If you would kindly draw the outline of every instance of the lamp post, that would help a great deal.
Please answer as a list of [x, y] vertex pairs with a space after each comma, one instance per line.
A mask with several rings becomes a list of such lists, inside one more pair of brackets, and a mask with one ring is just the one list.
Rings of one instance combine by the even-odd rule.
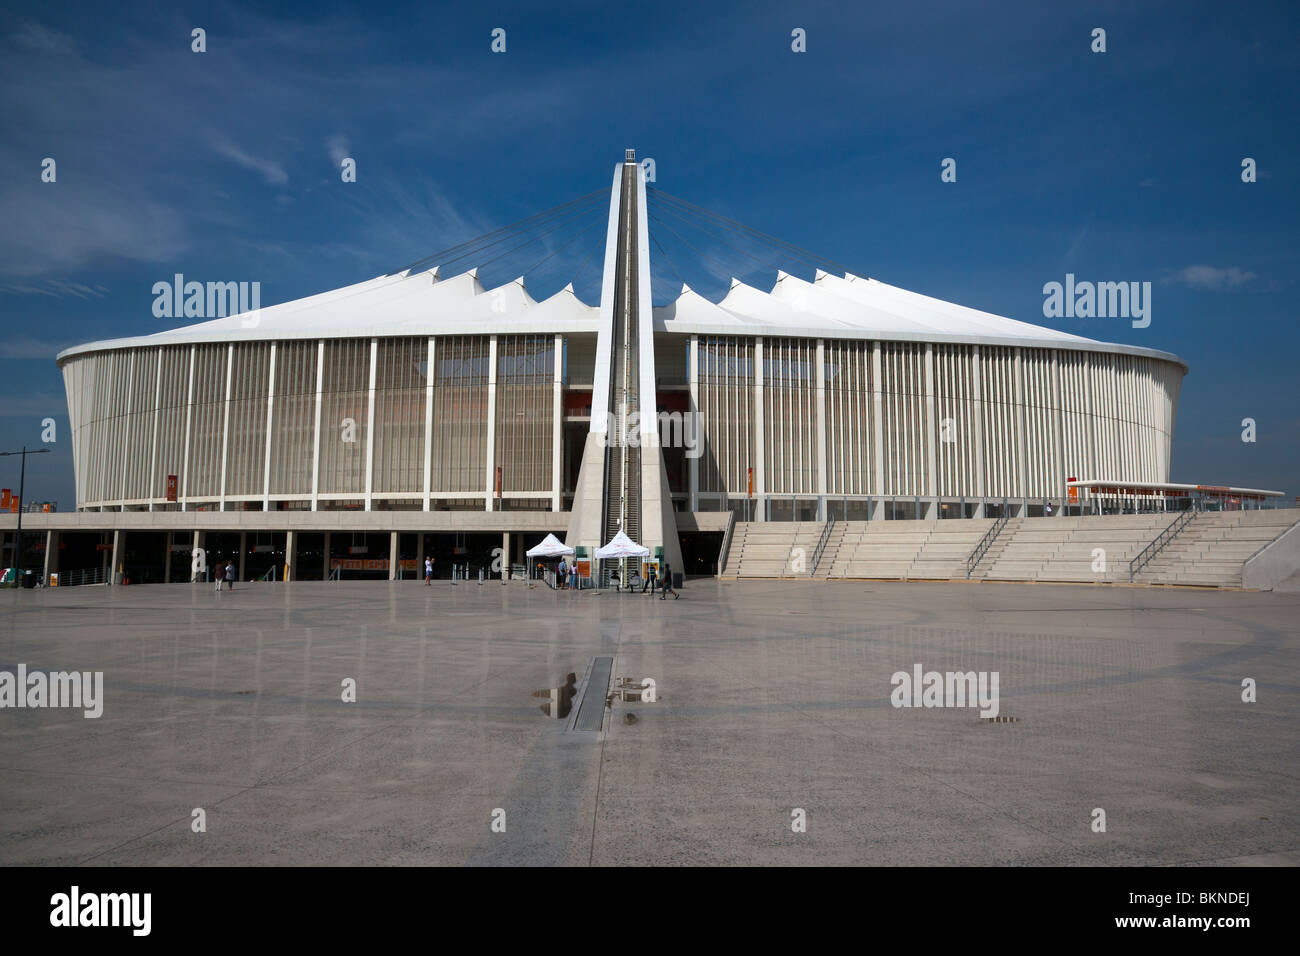
[[18, 499], [18, 515], [15, 550], [15, 579], [21, 588], [21, 581], [18, 577], [22, 572], [22, 515], [23, 511], [22, 506], [25, 484], [25, 462], [27, 454], [34, 454], [49, 453], [49, 449], [45, 448], [29, 451], [25, 447], [19, 452], [6, 452], [0, 453], [0, 457], [19, 455], [23, 456], [20, 471], [20, 485]]

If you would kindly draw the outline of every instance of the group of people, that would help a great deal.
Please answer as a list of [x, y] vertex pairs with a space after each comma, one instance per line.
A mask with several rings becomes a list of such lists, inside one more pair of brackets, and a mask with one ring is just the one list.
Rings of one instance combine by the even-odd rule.
[[228, 561], [223, 569], [218, 562], [218, 564], [215, 570], [216, 584], [216, 590], [220, 592], [224, 583], [231, 591], [234, 587], [236, 572], [233, 562]]
[[660, 591], [660, 600], [666, 600], [667, 593], [672, 593], [675, 600], [680, 599], [680, 595], [674, 588], [671, 567], [666, 561], [661, 572], [657, 572], [655, 563], [649, 564], [647, 574], [643, 579], [642, 593], [645, 593], [648, 586], [652, 598], [657, 585]]
[[575, 591], [579, 589], [577, 562], [567, 562], [562, 557], [557, 568], [557, 589], [563, 590], [570, 589]]

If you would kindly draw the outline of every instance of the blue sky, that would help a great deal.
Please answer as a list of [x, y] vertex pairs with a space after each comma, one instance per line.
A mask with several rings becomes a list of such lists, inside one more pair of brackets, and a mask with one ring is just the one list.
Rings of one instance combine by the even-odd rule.
[[[1173, 479], [1300, 491], [1300, 413], [1295, 409], [1300, 137], [1300, 8], [1290, 3], [1208, 3], [606, 4], [285, 4], [259, 9], [231, 4], [41, 4], [9, 4], [0, 26], [0, 450], [40, 444], [41, 418], [57, 418], [60, 440], [29, 467], [28, 497], [75, 503], [65, 398], [53, 355], [71, 344], [177, 326], [152, 316], [152, 286], [178, 272], [202, 281], [259, 281], [264, 305], [359, 281], [596, 189], [605, 189], [625, 146], [656, 160], [657, 187], [895, 285], [1080, 335], [1172, 351], [1188, 362], [1174, 444]], [[1152, 324], [1143, 330], [1122, 319], [1043, 319], [1043, 285], [1070, 272], [1083, 280], [1152, 282]], [[538, 299], [562, 285], [599, 240], [599, 227], [528, 284]], [[718, 298], [726, 280], [701, 268], [690, 284]], [[357, 183], [340, 182], [339, 157], [357, 159]], [[942, 158], [957, 159], [957, 183], [940, 183]], [[40, 182], [42, 158], [57, 160], [57, 183]], [[5, 459], [0, 484], [17, 487], [16, 459]], [[192, 28], [207, 30], [207, 53], [191, 53]], [[1242, 158], [1256, 159], [1258, 182], [1241, 182]], [[1106, 29], [1107, 52], [1090, 51], [1092, 28]], [[506, 29], [506, 53], [489, 50], [494, 27]], [[793, 28], [807, 31], [807, 53], [791, 52]], [[1240, 441], [1244, 417], [1256, 419], [1258, 441]], [[577, 286], [592, 301], [599, 262]], [[764, 287], [775, 277], [758, 271], [744, 278]]]

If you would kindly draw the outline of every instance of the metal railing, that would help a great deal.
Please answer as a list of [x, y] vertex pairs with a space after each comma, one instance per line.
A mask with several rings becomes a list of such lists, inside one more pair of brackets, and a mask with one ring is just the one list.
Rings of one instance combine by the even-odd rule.
[[58, 587], [64, 587], [100, 584], [104, 584], [107, 579], [106, 570], [102, 567], [58, 572]]
[[1150, 543], [1129, 562], [1129, 583], [1133, 582], [1137, 573], [1167, 546], [1186, 526], [1195, 516], [1197, 512], [1193, 510], [1183, 512]]
[[826, 523], [814, 552], [809, 573], [809, 577], [815, 576], [821, 559], [826, 546], [830, 539], [835, 522], [833, 518]]
[[974, 570], [1009, 520], [1010, 516], [1005, 512], [996, 519], [995, 523], [981, 539], [968, 557], [966, 564], [966, 578], [970, 578]]
[[729, 517], [720, 549], [719, 556], [718, 570], [717, 573], [719, 576], [724, 572], [728, 558], [736, 519], [735, 511], [729, 511]]
[[265, 573], [255, 580], [259, 582], [275, 582], [277, 579], [277, 567], [273, 564]]

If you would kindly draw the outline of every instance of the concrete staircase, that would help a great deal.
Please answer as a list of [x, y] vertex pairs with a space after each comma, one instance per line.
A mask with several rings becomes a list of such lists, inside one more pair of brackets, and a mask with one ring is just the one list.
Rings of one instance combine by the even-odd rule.
[[[1129, 563], [1178, 517], [1175, 513], [1023, 518], [1011, 518], [972, 572], [971, 580], [1113, 583], [1129, 583]], [[965, 580], [967, 558], [994, 523], [994, 519], [949, 519], [924, 521], [836, 521], [827, 541], [814, 577], [828, 579]], [[1136, 583], [1240, 587], [1243, 563], [1300, 521], [1300, 509], [1196, 514], [1181, 531], [1136, 577]], [[825, 525], [821, 523], [736, 522], [723, 578], [806, 578]]]
[[828, 544], [818, 569], [818, 578], [877, 578], [911, 580], [945, 580], [964, 577], [967, 556], [993, 524], [993, 519], [949, 519], [924, 521], [866, 521], [842, 522], [843, 530], [836, 533]]
[[1176, 538], [1136, 575], [1135, 582], [1157, 584], [1241, 587], [1243, 564], [1257, 552], [1300, 521], [1300, 509], [1279, 509], [1241, 512], [1212, 512], [1198, 514]]
[[1003, 547], [993, 560], [986, 559], [971, 578], [985, 580], [1076, 582], [1128, 582], [1128, 561], [1149, 544], [1176, 516], [1162, 513], [1150, 515], [1081, 516], [1020, 519], [1015, 529], [1009, 526], [1000, 537]]
[[726, 566], [720, 576], [725, 579], [750, 578], [808, 578], [812, 559], [825, 525], [819, 522], [736, 522], [734, 529]]

